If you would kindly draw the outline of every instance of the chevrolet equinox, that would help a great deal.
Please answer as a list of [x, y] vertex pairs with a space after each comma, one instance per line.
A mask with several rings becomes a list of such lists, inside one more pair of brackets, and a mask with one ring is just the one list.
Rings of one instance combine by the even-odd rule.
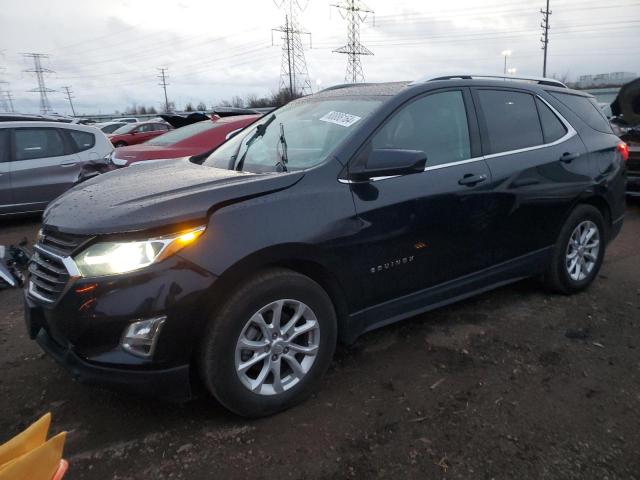
[[81, 381], [117, 386], [172, 400], [189, 399], [194, 383], [201, 384], [227, 408], [243, 416], [258, 417], [286, 409], [307, 397], [326, 371], [338, 341], [351, 342], [365, 332], [527, 277], [541, 277], [552, 290], [568, 294], [582, 291], [594, 280], [602, 263], [607, 243], [621, 231], [624, 209], [626, 145], [616, 137], [592, 97], [549, 79], [503, 79], [460, 75], [405, 83], [342, 85], [297, 100], [269, 114], [203, 159], [173, 160], [105, 174], [79, 185], [52, 202], [45, 212], [25, 291], [27, 329], [40, 346]]

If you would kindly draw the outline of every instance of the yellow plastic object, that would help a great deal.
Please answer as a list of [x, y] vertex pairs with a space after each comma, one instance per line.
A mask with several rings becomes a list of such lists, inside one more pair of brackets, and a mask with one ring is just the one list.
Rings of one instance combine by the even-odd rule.
[[45, 443], [51, 420], [51, 414], [47, 413], [25, 430], [19, 434], [0, 446], [0, 468], [5, 464], [14, 459], [28, 452]]
[[51, 421], [51, 416], [49, 412], [21, 433], [0, 446], [0, 480], [52, 480], [57, 474], [57, 478], [62, 478], [67, 465], [61, 463], [64, 444], [66, 437], [65, 431], [46, 441], [46, 439]]
[[66, 432], [62, 432], [38, 447], [0, 467], [0, 480], [51, 480], [58, 470], [66, 437]]

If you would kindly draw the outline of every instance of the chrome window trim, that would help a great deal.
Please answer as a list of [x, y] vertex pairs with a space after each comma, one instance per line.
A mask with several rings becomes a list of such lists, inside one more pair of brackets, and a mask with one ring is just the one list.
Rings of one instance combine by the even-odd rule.
[[[533, 96], [543, 102], [552, 111], [565, 127], [567, 131], [565, 135], [554, 142], [546, 143], [530, 147], [502, 152], [495, 153], [454, 162], [445, 163], [426, 167], [424, 171], [429, 171], [481, 161], [508, 155], [522, 153], [539, 149], [558, 145], [577, 135], [576, 131], [568, 121], [548, 102], [537, 94], [533, 94]], [[348, 184], [373, 182], [398, 177], [403, 175], [393, 175], [395, 176], [373, 177], [368, 180], [358, 182], [347, 179], [338, 179], [340, 183]]]
[[558, 145], [568, 140], [578, 134], [569, 122], [551, 105], [544, 99], [535, 93], [534, 97], [538, 99], [551, 109], [552, 112], [558, 117], [568, 131], [564, 136], [553, 142], [549, 143], [544, 143], [539, 145], [508, 151], [485, 155], [483, 159], [489, 159], [512, 154], [522, 153], [539, 149]]

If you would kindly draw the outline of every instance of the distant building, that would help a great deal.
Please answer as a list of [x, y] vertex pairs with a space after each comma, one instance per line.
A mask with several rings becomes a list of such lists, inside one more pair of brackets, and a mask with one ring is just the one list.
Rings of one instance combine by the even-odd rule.
[[596, 87], [601, 87], [608, 86], [612, 87], [617, 86], [621, 86], [638, 77], [637, 73], [629, 72], [613, 72], [609, 73], [604, 73], [593, 75], [581, 75], [575, 85], [576, 88], [581, 89]]

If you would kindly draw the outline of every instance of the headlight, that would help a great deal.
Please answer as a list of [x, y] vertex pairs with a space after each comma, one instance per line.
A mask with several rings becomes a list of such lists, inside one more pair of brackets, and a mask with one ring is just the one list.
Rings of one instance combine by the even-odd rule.
[[201, 226], [196, 228], [179, 232], [175, 234], [138, 241], [103, 242], [92, 245], [74, 258], [79, 271], [83, 277], [105, 276], [126, 273], [141, 269], [162, 260], [175, 253], [198, 238], [203, 232], [205, 227]]

